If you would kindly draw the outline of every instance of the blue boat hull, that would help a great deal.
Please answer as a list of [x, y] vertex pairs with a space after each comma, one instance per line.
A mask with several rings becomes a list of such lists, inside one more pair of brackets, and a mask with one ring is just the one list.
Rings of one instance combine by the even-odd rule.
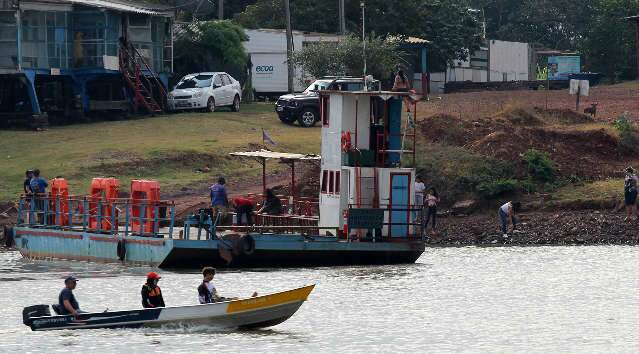
[[408, 242], [347, 242], [329, 237], [311, 237], [299, 235], [250, 234], [251, 248], [236, 247], [227, 241], [211, 240], [187, 240], [128, 236], [124, 238], [118, 236], [52, 229], [16, 227], [14, 231], [15, 246], [24, 257], [34, 259], [60, 259], [95, 262], [120, 262], [133, 265], [148, 265], [166, 268], [199, 268], [206, 266], [238, 268], [245, 267], [293, 267], [414, 263], [424, 251], [425, 245], [422, 241]]

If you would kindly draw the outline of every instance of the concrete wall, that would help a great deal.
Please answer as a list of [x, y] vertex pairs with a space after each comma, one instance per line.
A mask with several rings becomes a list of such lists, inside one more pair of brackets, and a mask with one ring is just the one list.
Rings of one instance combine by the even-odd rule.
[[490, 81], [514, 81], [529, 80], [529, 43], [499, 41], [497, 40], [489, 40], [489, 59]]

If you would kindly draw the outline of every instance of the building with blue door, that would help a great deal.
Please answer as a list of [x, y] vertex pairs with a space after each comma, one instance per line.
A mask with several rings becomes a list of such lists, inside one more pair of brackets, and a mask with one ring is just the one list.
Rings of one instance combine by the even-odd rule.
[[[173, 71], [172, 28], [174, 12], [171, 8], [145, 4], [139, 1], [75, 0], [0, 0], [0, 126], [5, 125], [39, 122], [44, 117], [72, 121], [92, 112], [105, 111], [116, 111], [125, 112], [145, 102], [135, 101], [136, 94], [161, 102], [163, 93], [168, 82], [168, 75]], [[123, 71], [123, 62], [132, 69]]]

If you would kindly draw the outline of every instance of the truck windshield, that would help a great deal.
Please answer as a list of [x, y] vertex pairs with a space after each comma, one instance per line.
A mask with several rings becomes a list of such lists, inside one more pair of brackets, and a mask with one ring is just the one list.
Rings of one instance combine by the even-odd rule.
[[192, 77], [184, 78], [177, 84], [176, 89], [202, 88], [211, 86], [213, 75], [198, 75]]
[[[306, 93], [318, 90], [326, 90], [328, 87], [330, 83], [331, 82], [323, 81], [319, 81], [319, 80], [314, 82], [303, 92]], [[317, 85], [317, 89], [316, 87]]]

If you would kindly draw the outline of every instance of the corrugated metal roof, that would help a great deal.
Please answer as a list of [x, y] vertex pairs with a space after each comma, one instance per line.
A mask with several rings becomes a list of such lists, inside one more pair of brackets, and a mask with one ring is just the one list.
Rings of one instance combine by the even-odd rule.
[[153, 5], [142, 3], [139, 1], [134, 2], [132, 1], [118, 1], [96, 0], [37, 0], [35, 1], [25, 1], [34, 3], [67, 4], [80, 5], [92, 7], [101, 8], [122, 12], [129, 12], [157, 16], [173, 17], [174, 13], [171, 8], [158, 5]]

